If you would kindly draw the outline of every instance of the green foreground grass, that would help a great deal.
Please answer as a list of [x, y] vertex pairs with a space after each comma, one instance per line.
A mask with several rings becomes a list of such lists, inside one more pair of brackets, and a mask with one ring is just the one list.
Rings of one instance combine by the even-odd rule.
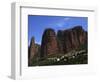
[[87, 64], [88, 62], [88, 58], [87, 51], [85, 50], [82, 50], [78, 51], [73, 51], [66, 54], [56, 54], [52, 56], [49, 56], [43, 59], [35, 58], [34, 57], [33, 62], [32, 66], [43, 66], [56, 65], [68, 65], [81, 64]]

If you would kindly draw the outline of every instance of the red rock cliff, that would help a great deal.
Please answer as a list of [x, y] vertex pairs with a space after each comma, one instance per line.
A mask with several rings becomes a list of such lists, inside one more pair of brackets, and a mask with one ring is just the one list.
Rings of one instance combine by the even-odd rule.
[[58, 48], [57, 41], [56, 34], [54, 30], [50, 28], [49, 28], [45, 30], [43, 34], [41, 46], [41, 57], [44, 57], [48, 55], [53, 55], [58, 53]]

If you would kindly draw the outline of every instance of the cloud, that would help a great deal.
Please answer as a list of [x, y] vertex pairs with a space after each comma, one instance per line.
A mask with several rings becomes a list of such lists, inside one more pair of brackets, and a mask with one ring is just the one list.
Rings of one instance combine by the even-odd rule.
[[48, 25], [48, 26], [52, 26], [51, 27], [53, 26], [62, 27], [65, 25], [66, 21], [67, 21], [71, 18], [69, 17], [65, 17], [60, 20], [58, 20]]
[[66, 22], [67, 21], [71, 18], [67, 17], [62, 20], [59, 21], [59, 23], [58, 21], [56, 25], [60, 27], [64, 26]]
[[63, 22], [59, 22], [56, 24], [58, 27], [62, 27], [65, 23]]
[[67, 17], [63, 19], [66, 21], [70, 19], [71, 18]]

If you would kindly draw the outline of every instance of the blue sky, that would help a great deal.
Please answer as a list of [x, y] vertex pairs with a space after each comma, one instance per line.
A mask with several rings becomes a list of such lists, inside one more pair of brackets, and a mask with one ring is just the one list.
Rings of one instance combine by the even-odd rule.
[[87, 31], [88, 23], [88, 18], [86, 17], [79, 17], [65, 16], [49, 16], [43, 15], [45, 16], [41, 15], [28, 15], [28, 44], [30, 44], [30, 41], [33, 35], [35, 39], [35, 43], [41, 44], [42, 35], [45, 29], [48, 28], [53, 28], [55, 31], [56, 33], [58, 30], [62, 30], [71, 28], [75, 26], [80, 25], [84, 28], [83, 29]]

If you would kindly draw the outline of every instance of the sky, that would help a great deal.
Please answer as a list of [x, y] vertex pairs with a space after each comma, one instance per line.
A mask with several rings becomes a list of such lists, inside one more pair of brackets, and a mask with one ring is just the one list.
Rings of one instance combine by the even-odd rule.
[[39, 15], [28, 15], [28, 45], [30, 45], [31, 38], [34, 37], [35, 39], [35, 43], [40, 44], [41, 44], [42, 35], [45, 29], [48, 28], [53, 28], [55, 31], [56, 32], [59, 30], [63, 30], [71, 28], [75, 27], [73, 26], [81, 25], [86, 32], [88, 30], [87, 26], [88, 28], [88, 18], [86, 17], [79, 17], [65, 16], [53, 16]]

